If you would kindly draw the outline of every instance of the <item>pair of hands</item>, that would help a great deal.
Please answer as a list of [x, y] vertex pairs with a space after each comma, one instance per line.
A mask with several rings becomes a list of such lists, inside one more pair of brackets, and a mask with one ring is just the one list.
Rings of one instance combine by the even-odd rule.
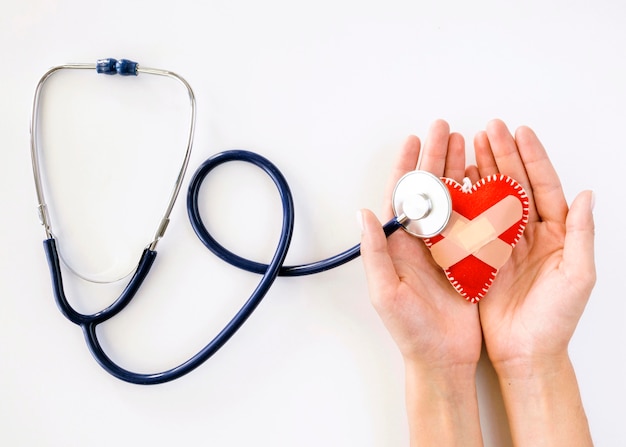
[[[486, 297], [477, 306], [465, 301], [450, 284], [441, 268], [436, 264], [422, 241], [400, 230], [386, 240], [376, 215], [366, 209], [361, 212], [363, 232], [361, 250], [372, 302], [398, 346], [406, 362], [430, 370], [448, 371], [455, 368], [474, 368], [479, 360], [483, 337], [490, 358], [497, 372], [511, 374], [520, 366], [567, 356], [567, 347], [595, 283], [595, 271], [593, 251], [594, 227], [592, 212], [594, 199], [591, 191], [580, 192], [569, 209], [558, 177], [542, 144], [531, 129], [522, 126], [512, 135], [501, 120], [493, 120], [473, 138], [477, 166], [466, 166], [464, 141], [462, 135], [451, 133], [447, 122], [439, 120], [433, 124], [422, 148], [418, 137], [410, 137], [405, 144], [390, 180], [390, 191], [402, 175], [415, 169], [422, 150], [420, 169], [461, 182], [463, 177], [469, 177], [473, 183], [486, 176], [501, 173], [514, 178], [525, 188], [529, 198], [529, 220], [524, 233], [506, 264], [501, 268]], [[384, 218], [393, 216], [388, 202]]]

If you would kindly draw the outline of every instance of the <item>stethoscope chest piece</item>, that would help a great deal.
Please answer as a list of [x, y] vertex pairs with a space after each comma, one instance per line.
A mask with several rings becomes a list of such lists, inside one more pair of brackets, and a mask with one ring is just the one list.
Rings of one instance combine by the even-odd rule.
[[416, 170], [406, 174], [397, 183], [392, 196], [392, 204], [394, 213], [398, 221], [408, 233], [421, 238], [432, 237], [441, 233], [446, 226], [450, 218], [452, 210], [452, 204], [450, 194], [445, 184], [436, 176], [426, 171]]

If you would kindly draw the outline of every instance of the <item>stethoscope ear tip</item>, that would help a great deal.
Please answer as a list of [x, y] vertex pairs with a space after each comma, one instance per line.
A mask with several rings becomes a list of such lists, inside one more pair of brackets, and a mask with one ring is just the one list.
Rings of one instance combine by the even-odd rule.
[[394, 213], [398, 221], [406, 231], [415, 236], [422, 238], [428, 238], [440, 234], [446, 226], [452, 213], [452, 203], [448, 189], [441, 179], [426, 171], [416, 170], [405, 174], [397, 183], [392, 196], [392, 205]]

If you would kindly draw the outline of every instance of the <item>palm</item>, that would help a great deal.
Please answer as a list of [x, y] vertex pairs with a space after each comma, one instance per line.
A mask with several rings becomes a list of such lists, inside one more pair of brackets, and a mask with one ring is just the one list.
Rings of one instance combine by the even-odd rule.
[[487, 296], [480, 306], [480, 313], [487, 346], [491, 359], [495, 362], [504, 360], [508, 357], [519, 357], [535, 348], [538, 344], [548, 341], [561, 345], [563, 340], [557, 339], [551, 330], [559, 326], [555, 318], [558, 314], [559, 301], [545, 298], [563, 296], [564, 287], [563, 278], [558, 269], [562, 259], [564, 228], [542, 223], [530, 223], [525, 232], [525, 236], [520, 240], [509, 261], [500, 271]]
[[479, 134], [475, 141], [479, 175], [484, 176], [500, 172], [515, 178], [523, 184], [529, 196], [531, 209], [528, 224], [521, 240], [513, 251], [511, 258], [500, 270], [489, 292], [479, 306], [480, 317], [485, 341], [491, 360], [495, 363], [517, 358], [523, 358], [531, 353], [548, 355], [565, 349], [585, 305], [593, 280], [594, 269], [591, 261], [579, 262], [577, 249], [567, 248], [567, 236], [572, 242], [576, 237], [575, 231], [570, 231], [574, 236], [568, 236], [567, 216], [569, 212], [558, 177], [551, 164], [544, 149], [532, 131], [523, 127], [514, 140], [502, 122], [492, 122], [487, 133]]
[[428, 250], [422, 241], [407, 234], [399, 234], [389, 239], [389, 251], [400, 279], [392, 309], [388, 309], [390, 318], [401, 319], [395, 327], [407, 328], [408, 334], [398, 334], [396, 340], [407, 340], [400, 349], [406, 354], [413, 353], [419, 349], [422, 353], [426, 352], [433, 362], [442, 362], [446, 364], [455, 362], [466, 363], [476, 362], [480, 354], [481, 340], [481, 329], [476, 306], [469, 303], [462, 298], [451, 285], [440, 267], [435, 264]]

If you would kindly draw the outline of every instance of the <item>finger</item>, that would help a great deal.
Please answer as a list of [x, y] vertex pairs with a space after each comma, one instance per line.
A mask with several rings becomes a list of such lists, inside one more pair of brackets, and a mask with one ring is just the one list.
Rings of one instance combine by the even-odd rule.
[[415, 170], [415, 167], [419, 158], [421, 144], [419, 138], [411, 134], [406, 140], [399, 154], [388, 181], [385, 197], [385, 203], [384, 210], [385, 218], [390, 218], [393, 214], [391, 203], [391, 199], [396, 185], [402, 176], [411, 171]]
[[517, 143], [504, 123], [498, 119], [488, 122], [486, 131], [493, 154], [499, 173], [509, 176], [518, 182], [527, 192], [529, 203], [529, 220], [537, 222], [540, 218], [536, 210], [533, 193], [524, 163], [522, 160]]
[[471, 165], [466, 168], [465, 173], [465, 177], [469, 178], [472, 183], [473, 184], [477, 183], [480, 179], [479, 168], [475, 165]]
[[418, 137], [413, 135], [410, 135], [405, 142], [393, 168], [391, 177], [390, 178], [390, 183], [391, 189], [393, 189], [398, 180], [404, 175], [409, 172], [415, 170], [419, 158], [421, 147], [421, 143]]
[[450, 131], [448, 123], [443, 120], [437, 120], [431, 125], [420, 159], [420, 164], [419, 169], [428, 171], [439, 177], [443, 176], [446, 163], [446, 157], [448, 149], [448, 143], [450, 135]]
[[394, 296], [400, 281], [393, 263], [388, 251], [387, 244], [387, 240], [382, 229], [381, 224], [376, 217], [371, 211], [364, 209], [359, 212], [360, 223], [362, 231], [361, 236], [361, 255], [367, 279], [371, 299], [374, 305], [379, 309], [389, 298]]
[[573, 201], [566, 219], [566, 233], [563, 252], [563, 261], [562, 266], [567, 276], [571, 279], [571, 283], [577, 284], [586, 292], [590, 293], [596, 279], [594, 256], [594, 221], [593, 216], [594, 196], [592, 191], [583, 191]]
[[559, 178], [549, 158], [545, 149], [534, 132], [529, 128], [524, 126], [517, 129], [515, 137], [521, 158], [526, 168], [535, 208], [541, 220], [546, 221], [565, 222], [568, 210], [567, 204]]
[[486, 128], [486, 132], [489, 142], [498, 170], [498, 172], [512, 177], [525, 187], [528, 185], [528, 180], [526, 170], [522, 160], [515, 140], [502, 120], [496, 120], [489, 121]]
[[474, 139], [474, 147], [479, 179], [498, 173], [498, 167], [491, 148], [486, 131], [482, 131], [477, 133]]
[[460, 183], [461, 183], [465, 173], [465, 144], [463, 136], [457, 133], [453, 133], [449, 135], [448, 143], [445, 166], [443, 175], [445, 177], [453, 179]]

